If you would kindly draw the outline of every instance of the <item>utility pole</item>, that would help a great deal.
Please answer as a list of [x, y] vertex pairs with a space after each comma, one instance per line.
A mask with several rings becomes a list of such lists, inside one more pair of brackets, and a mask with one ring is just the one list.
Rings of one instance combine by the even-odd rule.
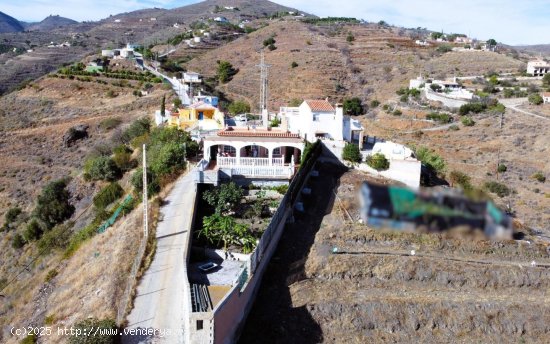
[[268, 68], [272, 66], [265, 64], [265, 58], [263, 48], [261, 51], [261, 63], [256, 67], [259, 67], [261, 72], [261, 76], [260, 99], [260, 113], [262, 114], [262, 118], [264, 122], [263, 125], [267, 127], [267, 115], [268, 105], [267, 107], [268, 99]]
[[147, 177], [147, 173], [146, 150], [146, 144], [143, 144], [143, 193], [142, 191], [143, 197], [143, 212], [144, 220], [143, 218], [144, 224], [144, 235], [147, 241], [148, 235], [148, 206]]

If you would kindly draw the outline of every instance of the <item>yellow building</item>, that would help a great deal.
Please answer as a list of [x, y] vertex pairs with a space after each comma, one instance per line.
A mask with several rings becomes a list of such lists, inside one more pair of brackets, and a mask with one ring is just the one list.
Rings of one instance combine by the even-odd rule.
[[223, 128], [224, 124], [224, 114], [215, 107], [203, 102], [198, 102], [184, 109], [180, 109], [178, 113], [173, 113], [170, 117], [168, 124], [171, 126], [176, 126], [183, 130], [191, 129], [210, 130], [218, 130]]

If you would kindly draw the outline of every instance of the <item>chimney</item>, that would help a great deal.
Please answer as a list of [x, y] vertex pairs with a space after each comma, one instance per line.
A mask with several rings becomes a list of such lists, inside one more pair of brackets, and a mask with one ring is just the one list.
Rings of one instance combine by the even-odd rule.
[[281, 125], [280, 125], [283, 132], [288, 132], [288, 124], [287, 117], [283, 114], [281, 117]]

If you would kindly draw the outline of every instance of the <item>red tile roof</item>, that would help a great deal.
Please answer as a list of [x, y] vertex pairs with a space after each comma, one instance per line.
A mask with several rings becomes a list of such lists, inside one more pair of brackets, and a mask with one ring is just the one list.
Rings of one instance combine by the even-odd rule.
[[232, 126], [227, 129], [221, 130], [217, 133], [218, 136], [233, 137], [263, 137], [286, 138], [299, 138], [299, 135], [284, 131], [277, 130], [255, 129], [234, 129]]
[[334, 112], [335, 110], [331, 104], [326, 100], [305, 100], [305, 101], [312, 111], [329, 112]]

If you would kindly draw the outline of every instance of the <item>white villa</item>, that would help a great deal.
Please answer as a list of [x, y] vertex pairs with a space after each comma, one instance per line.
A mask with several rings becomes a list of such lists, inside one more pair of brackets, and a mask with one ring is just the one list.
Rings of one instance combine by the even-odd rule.
[[280, 126], [274, 128], [268, 127], [267, 116], [263, 116], [263, 127], [227, 127], [213, 135], [205, 137], [203, 141], [204, 158], [199, 164], [198, 182], [209, 182], [218, 183], [218, 178], [231, 177], [237, 175], [249, 178], [278, 179], [291, 179], [294, 175], [305, 146], [305, 141], [314, 142], [318, 139], [325, 141], [329, 149], [340, 149], [348, 142], [363, 143], [363, 128], [358, 121], [343, 115], [343, 109], [341, 105], [334, 107], [326, 100], [306, 100], [298, 107], [283, 107], [277, 116], [281, 121]]
[[527, 73], [532, 75], [536, 77], [543, 76], [548, 73], [550, 73], [550, 63], [547, 62], [542, 59], [536, 59], [538, 60], [529, 61], [527, 65]]
[[281, 121], [281, 127], [285, 130], [298, 135], [302, 138], [310, 142], [314, 142], [318, 139], [341, 142], [345, 141], [359, 143], [363, 142], [363, 128], [358, 120], [353, 119], [348, 116], [344, 116], [342, 105], [338, 104], [334, 107], [326, 100], [306, 100], [298, 107], [281, 107], [278, 116]]
[[[446, 106], [453, 108], [457, 108], [473, 100], [475, 96], [474, 93], [462, 87], [455, 78], [451, 81], [443, 80], [436, 80], [424, 79], [421, 75], [418, 78], [410, 80], [409, 89], [417, 89], [423, 91], [423, 92], [427, 99], [441, 102]], [[432, 85], [438, 85], [439, 87], [437, 90], [432, 88]]]

